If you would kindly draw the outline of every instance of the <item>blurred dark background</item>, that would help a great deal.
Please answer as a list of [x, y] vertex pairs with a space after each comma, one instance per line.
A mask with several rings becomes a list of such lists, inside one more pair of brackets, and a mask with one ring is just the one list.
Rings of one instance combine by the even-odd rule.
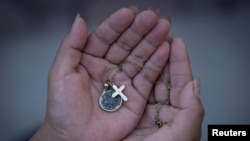
[[79, 13], [86, 21], [90, 32], [112, 13], [122, 7], [127, 7], [131, 5], [136, 5], [140, 11], [152, 7], [158, 8], [160, 12], [159, 17], [171, 16], [172, 20], [172, 30], [174, 35], [182, 37], [186, 41], [189, 52], [194, 77], [200, 77], [202, 83], [201, 96], [206, 113], [203, 124], [202, 141], [207, 141], [207, 124], [250, 124], [250, 119], [249, 102], [250, 98], [249, 91], [250, 85], [249, 80], [250, 64], [249, 66], [250, 54], [249, 44], [250, 36], [250, 1], [246, 0], [151, 0], [144, 1], [134, 0], [88, 0], [62, 0], [58, 1], [54, 0], [1, 0], [0, 3], [0, 105], [0, 135], [1, 141], [18, 141], [27, 140], [37, 129], [40, 125], [45, 115], [47, 76], [48, 71], [61, 40], [67, 33], [77, 13]]

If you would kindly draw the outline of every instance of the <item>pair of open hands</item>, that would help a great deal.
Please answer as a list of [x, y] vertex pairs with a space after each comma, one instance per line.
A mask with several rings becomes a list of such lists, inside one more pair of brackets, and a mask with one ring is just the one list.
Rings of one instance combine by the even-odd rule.
[[[55, 59], [52, 67], [49, 73], [48, 91], [46, 117], [42, 126], [30, 140], [77, 141], [83, 140], [92, 141], [98, 140], [105, 141], [116, 141], [120, 140], [133, 141], [143, 140], [148, 141], [192, 141], [199, 140], [201, 135], [201, 126], [204, 113], [199, 94], [199, 79], [193, 79], [186, 47], [181, 38], [172, 38], [171, 42], [166, 41], [170, 32], [170, 24], [168, 20], [164, 19], [159, 19], [154, 11], [150, 10], [146, 10], [136, 14], [133, 8], [122, 8], [113, 14], [107, 19], [88, 36], [86, 24], [80, 16], [77, 16], [73, 24], [70, 32], [62, 42]], [[104, 111], [99, 107], [98, 102], [99, 97], [104, 89], [103, 85], [106, 80], [110, 80], [118, 86], [125, 85], [124, 94], [128, 97], [128, 101], [123, 103], [122, 107], [118, 111], [110, 113]], [[154, 122], [156, 111], [155, 107], [157, 103], [162, 101], [167, 98], [167, 91], [164, 83], [159, 83], [163, 76], [170, 80], [172, 86], [170, 94], [171, 105], [164, 105], [159, 112], [159, 118], [168, 123], [160, 128]], [[121, 64], [120, 69], [114, 69]], [[138, 70], [138, 66], [143, 67]]]

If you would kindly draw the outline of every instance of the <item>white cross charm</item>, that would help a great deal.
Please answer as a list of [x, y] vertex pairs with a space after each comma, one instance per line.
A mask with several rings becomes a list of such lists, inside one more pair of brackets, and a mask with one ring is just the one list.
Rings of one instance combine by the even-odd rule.
[[121, 85], [119, 89], [114, 83], [112, 86], [112, 88], [116, 91], [112, 94], [112, 98], [116, 97], [118, 95], [122, 96], [121, 97], [124, 101], [128, 101], [128, 99], [124, 94], [122, 91], [124, 90], [125, 86], [126, 85]]

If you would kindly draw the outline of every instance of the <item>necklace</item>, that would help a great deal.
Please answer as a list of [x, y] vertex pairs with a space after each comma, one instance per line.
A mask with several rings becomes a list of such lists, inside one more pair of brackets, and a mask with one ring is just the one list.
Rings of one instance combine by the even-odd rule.
[[117, 110], [121, 107], [123, 101], [128, 101], [128, 99], [124, 94], [122, 91], [125, 89], [125, 85], [121, 85], [120, 87], [117, 86], [109, 80], [104, 83], [104, 89], [100, 97], [99, 98], [99, 106], [105, 111], [109, 112], [113, 112]]

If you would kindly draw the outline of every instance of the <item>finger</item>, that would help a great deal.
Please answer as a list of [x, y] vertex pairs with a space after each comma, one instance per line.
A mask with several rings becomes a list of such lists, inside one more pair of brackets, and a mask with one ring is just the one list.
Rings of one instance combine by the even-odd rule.
[[[113, 75], [117, 73], [118, 69], [116, 66], [111, 64], [107, 61], [101, 58], [97, 57], [84, 53], [83, 54], [81, 60], [81, 65], [85, 67], [87, 71], [91, 78], [98, 82], [105, 82], [107, 80], [113, 80], [111, 79]], [[112, 76], [110, 76], [111, 74]]]
[[165, 66], [163, 72], [162, 70], [162, 74], [161, 77], [158, 78], [156, 82], [157, 82], [154, 88], [154, 95], [153, 95], [155, 99], [155, 103], [164, 102], [171, 100], [169, 99], [170, 91], [168, 90], [171, 90], [170, 76], [169, 59]]
[[150, 104], [155, 104], [156, 102], [155, 96], [153, 91], [151, 91], [149, 95], [147, 103]]
[[[162, 73], [161, 77], [159, 77], [157, 81], [155, 82], [157, 82], [154, 88], [154, 92], [151, 96], [150, 94], [151, 100], [150, 98], [151, 102], [150, 100], [151, 103], [156, 103], [169, 101], [169, 105], [170, 103], [170, 99], [169, 95], [170, 95], [169, 91], [169, 87], [171, 89], [170, 74], [170, 70], [169, 66], [170, 68], [169, 60], [165, 66], [164, 71]], [[171, 44], [173, 37], [173, 35], [171, 31], [170, 31], [167, 37], [166, 41], [170, 44]]]
[[169, 61], [170, 65], [170, 79], [172, 88], [171, 89], [170, 101], [173, 106], [177, 106], [181, 103], [178, 102], [179, 97], [179, 93], [187, 83], [193, 79], [191, 69], [189, 58], [188, 54], [187, 49], [182, 39], [178, 38], [173, 38], [171, 45], [170, 57]]
[[83, 49], [86, 42], [87, 36], [87, 30], [85, 21], [78, 15], [77, 16], [72, 26], [72, 28], [70, 32], [65, 38], [62, 42], [60, 47], [58, 51], [52, 67], [50, 71], [50, 75], [54, 74], [52, 76], [58, 79], [72, 72], [76, 71], [76, 69], [79, 64], [81, 57], [81, 52]]
[[110, 48], [105, 57], [108, 60], [112, 63], [117, 64], [118, 64], [126, 58], [130, 52], [141, 40], [144, 36], [146, 34], [154, 27], [157, 22], [157, 15], [151, 10], [146, 10], [137, 15], [133, 23], [132, 24], [119, 38]]
[[161, 105], [163, 106], [159, 109], [158, 110], [159, 106], [158, 104], [148, 104], [145, 111], [139, 126], [140, 129], [140, 127], [144, 128], [148, 127], [157, 126], [157, 124], [155, 122], [156, 117], [157, 119], [162, 121], [167, 124], [167, 123], [171, 123], [174, 119], [176, 115], [179, 111], [179, 109], [173, 107], [168, 105]]
[[[180, 133], [184, 133], [184, 136], [182, 137], [187, 137], [191, 139], [184, 138], [188, 140], [197, 140], [200, 138], [201, 132], [201, 128], [202, 122], [204, 115], [204, 110], [201, 101], [199, 97], [200, 94], [199, 89], [199, 81], [198, 79], [194, 79], [193, 81], [188, 82], [182, 91], [181, 90], [179, 101], [180, 99], [180, 104], [179, 108], [181, 108], [180, 112], [176, 116], [172, 126], [174, 128]], [[189, 132], [186, 131], [190, 130], [189, 131]], [[191, 130], [188, 129], [193, 129]]]
[[171, 44], [173, 37], [173, 33], [170, 31], [166, 39], [166, 41], [170, 44]]
[[133, 80], [133, 84], [134, 86], [139, 92], [141, 94], [147, 99], [149, 92], [150, 94], [151, 89], [154, 84], [155, 80], [158, 78], [162, 71], [167, 61], [169, 54], [169, 49], [170, 51], [169, 45], [167, 42], [163, 42], [162, 44], [155, 52], [146, 63], [142, 70], [137, 74]]
[[[199, 96], [197, 88], [194, 89], [195, 85], [198, 85], [194, 82], [198, 80], [194, 80], [187, 83], [187, 84], [181, 92], [181, 94], [179, 98], [180, 102], [181, 103], [179, 107], [176, 107], [181, 110], [177, 110], [179, 111], [172, 113], [176, 115], [172, 118], [172, 123], [162, 126], [158, 131], [153, 134], [148, 138], [146, 139], [150, 140], [152, 140], [150, 139], [162, 141], [160, 140], [172, 140], [173, 138], [176, 140], [183, 140], [196, 141], [200, 140], [201, 134], [202, 121], [204, 116], [204, 112]], [[174, 132], [166, 132], [170, 130]]]
[[[152, 31], [148, 33], [145, 37], [131, 53], [127, 58], [123, 65], [122, 66], [122, 70], [129, 76], [127, 77], [133, 78], [138, 72], [139, 71], [138, 66], [143, 66], [143, 65], [148, 59], [162, 43], [166, 38], [168, 34], [170, 26], [169, 22], [165, 19], [160, 19], [157, 24], [152, 30]], [[132, 62], [133, 63], [128, 63], [128, 62]]]
[[88, 39], [88, 43], [84, 51], [89, 54], [95, 56], [99, 57], [103, 57], [110, 46], [114, 41], [116, 41], [122, 32], [127, 29], [132, 22], [134, 18], [134, 12], [132, 8], [123, 8], [114, 13], [107, 19], [92, 33], [91, 34]]

